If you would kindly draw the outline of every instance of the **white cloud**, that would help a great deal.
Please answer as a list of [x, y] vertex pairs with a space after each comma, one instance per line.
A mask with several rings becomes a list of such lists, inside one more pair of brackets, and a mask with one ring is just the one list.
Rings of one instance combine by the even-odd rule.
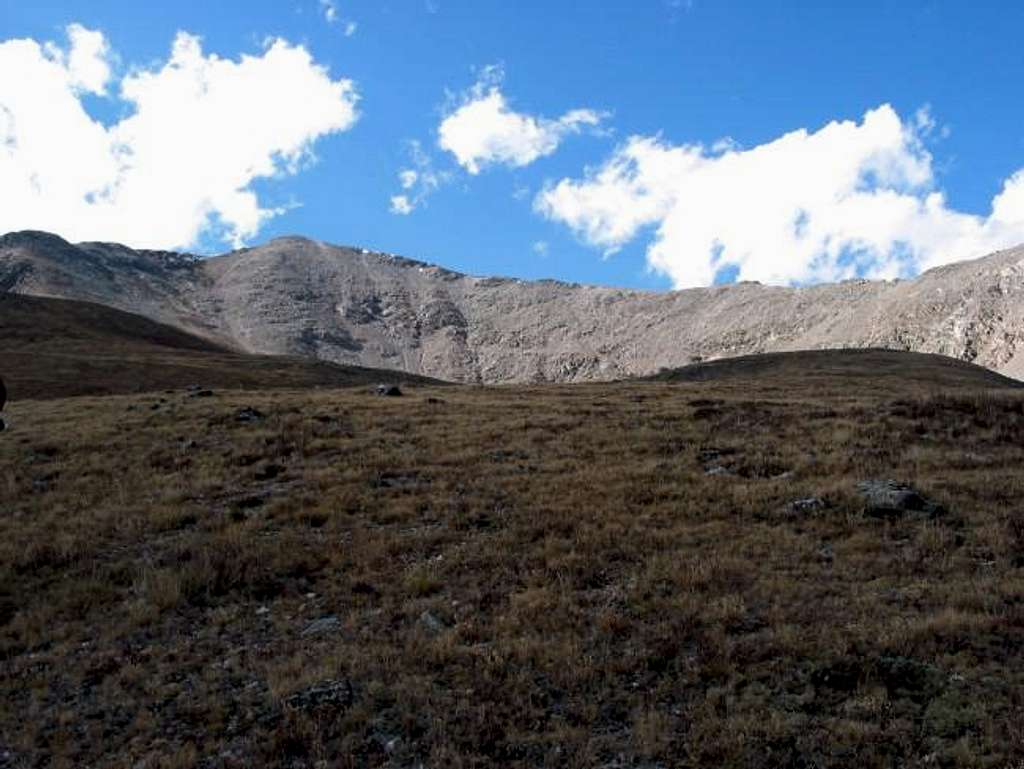
[[[303, 48], [279, 39], [268, 41], [262, 53], [231, 60], [203, 52], [199, 38], [179, 32], [167, 63], [148, 69], [137, 69], [111, 84], [111, 53], [102, 33], [71, 24], [68, 50], [27, 39], [0, 41], [0, 71], [19, 75], [0, 79], [0, 231], [31, 228], [54, 231], [74, 240], [116, 239], [132, 245], [169, 248], [191, 246], [205, 233], [237, 243], [255, 235], [263, 223], [282, 210], [263, 207], [250, 184], [256, 179], [294, 174], [312, 158], [312, 144], [322, 136], [349, 129], [355, 121], [357, 96], [352, 81], [332, 78]], [[109, 127], [91, 118], [82, 105], [81, 94], [104, 95], [110, 85], [130, 114]]]
[[413, 187], [419, 178], [418, 172], [413, 169], [405, 169], [399, 172], [399, 177], [401, 188], [407, 190]]
[[423, 149], [419, 141], [413, 140], [407, 144], [412, 167], [400, 169], [398, 173], [399, 184], [404, 193], [390, 197], [390, 213], [401, 215], [407, 215], [423, 204], [430, 195], [442, 186], [450, 182], [452, 178], [451, 172], [436, 170], [432, 159]]
[[320, 8], [326, 22], [331, 25], [340, 23], [342, 26], [342, 32], [345, 37], [351, 37], [358, 31], [358, 23], [349, 19], [343, 19], [334, 0], [319, 0]]
[[390, 212], [398, 215], [406, 215], [411, 214], [415, 207], [407, 195], [396, 195], [391, 197], [390, 202]]
[[500, 164], [512, 167], [525, 167], [539, 158], [554, 153], [564, 138], [587, 128], [597, 128], [607, 115], [591, 109], [574, 109], [556, 120], [512, 111], [500, 89], [502, 74], [499, 67], [488, 67], [483, 72], [480, 80], [463, 98], [460, 105], [443, 119], [439, 127], [439, 146], [453, 154], [460, 165], [471, 174], [477, 174], [486, 166]]
[[321, 11], [323, 12], [325, 20], [330, 24], [334, 23], [339, 19], [337, 7], [332, 0], [320, 0]]
[[534, 253], [541, 257], [546, 257], [549, 252], [549, 244], [545, 241], [541, 240], [533, 243], [532, 248]]
[[735, 270], [737, 279], [782, 284], [835, 280], [858, 276], [884, 278], [908, 275], [946, 262], [977, 256], [1024, 241], [1024, 169], [1007, 180], [986, 217], [953, 210], [935, 184], [932, 158], [922, 141], [936, 126], [926, 109], [905, 122], [888, 104], [867, 112], [861, 122], [832, 122], [815, 132], [797, 130], [745, 151], [723, 142], [709, 151], [701, 145], [672, 146], [659, 138], [632, 137], [599, 168], [587, 170], [581, 180], [565, 179], [547, 186], [535, 199], [535, 209], [546, 217], [567, 224], [583, 240], [610, 253], [636, 238], [646, 227], [654, 230], [646, 255], [652, 268], [669, 276], [676, 287], [709, 285], [722, 268]]

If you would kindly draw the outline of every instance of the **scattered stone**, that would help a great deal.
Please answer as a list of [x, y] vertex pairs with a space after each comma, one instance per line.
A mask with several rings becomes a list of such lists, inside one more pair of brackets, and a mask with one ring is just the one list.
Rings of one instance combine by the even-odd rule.
[[826, 544], [817, 551], [817, 554], [820, 560], [830, 563], [834, 560], [834, 552], [833, 548], [830, 544]]
[[857, 483], [857, 489], [865, 500], [864, 514], [870, 517], [890, 519], [898, 517], [906, 513], [919, 513], [932, 517], [939, 515], [944, 511], [942, 506], [928, 499], [906, 484], [891, 480], [868, 480]]
[[262, 616], [268, 614], [270, 610], [267, 606], [260, 606], [256, 611], [256, 615]]
[[820, 498], [812, 496], [795, 500], [790, 503], [790, 509], [796, 513], [808, 513], [823, 510], [826, 506], [825, 502]]
[[374, 391], [377, 396], [394, 397], [399, 397], [403, 395], [403, 393], [397, 385], [393, 384], [378, 384]]
[[346, 680], [331, 679], [312, 685], [285, 698], [284, 703], [289, 709], [306, 711], [332, 709], [344, 709], [350, 706], [354, 700], [351, 684]]
[[53, 484], [58, 479], [59, 474], [55, 472], [51, 472], [39, 477], [33, 479], [32, 483], [33, 491], [36, 493], [44, 493], [48, 492]]
[[341, 621], [337, 616], [329, 615], [310, 622], [301, 632], [301, 637], [312, 637], [336, 632], [340, 630], [342, 625]]
[[730, 476], [735, 475], [732, 471], [720, 465], [712, 465], [705, 468], [705, 475], [712, 476]]
[[447, 624], [429, 610], [425, 610], [419, 617], [420, 624], [431, 634], [439, 634], [447, 629]]
[[212, 390], [208, 389], [198, 389], [193, 391], [191, 389], [186, 397], [193, 398], [206, 398], [211, 397], [215, 394]]
[[237, 412], [235, 417], [236, 421], [243, 423], [250, 423], [262, 420], [266, 417], [263, 413], [253, 407], [246, 406], [242, 408]]

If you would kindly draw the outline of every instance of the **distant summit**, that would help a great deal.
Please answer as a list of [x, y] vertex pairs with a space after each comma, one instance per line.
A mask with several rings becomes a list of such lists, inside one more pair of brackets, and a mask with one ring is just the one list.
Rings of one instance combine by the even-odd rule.
[[91, 301], [148, 317], [241, 352], [309, 356], [339, 363], [394, 369], [455, 381], [488, 383], [603, 380], [649, 374], [690, 363], [757, 353], [809, 349], [869, 347], [935, 353], [976, 364], [1024, 380], [1024, 247], [937, 268], [909, 281], [856, 281], [796, 288], [747, 283], [659, 293], [543, 281], [472, 277], [424, 262], [362, 248], [336, 246], [292, 234], [264, 244], [209, 258], [171, 252], [137, 250], [110, 243], [70, 244], [55, 234], [27, 231], [0, 236], [0, 291]]

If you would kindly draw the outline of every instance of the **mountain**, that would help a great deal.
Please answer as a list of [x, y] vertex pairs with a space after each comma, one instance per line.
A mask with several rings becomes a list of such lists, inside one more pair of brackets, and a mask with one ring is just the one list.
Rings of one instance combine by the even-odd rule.
[[258, 390], [273, 388], [347, 387], [389, 381], [438, 384], [432, 380], [416, 376], [336, 364], [292, 356], [265, 356], [233, 352], [205, 339], [143, 317], [89, 302], [25, 296], [8, 293], [0, 295], [0, 369], [11, 400], [60, 398], [69, 396], [154, 391], [198, 385], [206, 387]]
[[934, 269], [911, 281], [856, 281], [806, 287], [772, 287], [751, 283], [667, 292], [648, 292], [555, 282], [469, 276], [411, 259], [295, 237], [277, 238], [267, 244], [205, 259], [186, 254], [136, 250], [110, 243], [71, 244], [52, 234], [21, 231], [0, 237], [0, 291], [96, 302], [151, 318], [241, 352], [314, 357], [339, 363], [393, 369], [461, 382], [587, 381], [648, 374], [694, 362], [763, 352], [850, 347], [869, 347], [935, 353], [978, 364], [1015, 378], [1024, 378], [1024, 247]]

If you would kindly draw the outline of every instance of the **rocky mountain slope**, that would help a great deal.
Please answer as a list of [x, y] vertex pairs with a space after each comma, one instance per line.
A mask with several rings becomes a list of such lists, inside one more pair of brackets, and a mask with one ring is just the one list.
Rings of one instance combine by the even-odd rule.
[[247, 390], [331, 388], [369, 386], [384, 382], [397, 382], [403, 385], [442, 384], [434, 380], [407, 374], [332, 363], [295, 356], [252, 355], [231, 351], [181, 330], [137, 315], [89, 302], [0, 293], [0, 369], [11, 401], [36, 400], [75, 396], [151, 392], [192, 387], [192, 395], [207, 396], [210, 388]]
[[1024, 378], [1024, 247], [932, 270], [912, 281], [858, 281], [798, 288], [744, 284], [669, 292], [647, 292], [554, 282], [472, 277], [414, 260], [295, 237], [274, 239], [265, 245], [205, 259], [182, 254], [134, 250], [108, 243], [71, 244], [47, 233], [21, 232], [0, 237], [0, 290], [44, 296], [83, 299], [134, 312], [246, 352], [311, 356], [342, 363], [395, 369], [463, 382], [585, 381], [646, 374], [691, 362], [760, 352], [849, 347], [878, 347], [936, 353], [979, 364], [1017, 378]]

